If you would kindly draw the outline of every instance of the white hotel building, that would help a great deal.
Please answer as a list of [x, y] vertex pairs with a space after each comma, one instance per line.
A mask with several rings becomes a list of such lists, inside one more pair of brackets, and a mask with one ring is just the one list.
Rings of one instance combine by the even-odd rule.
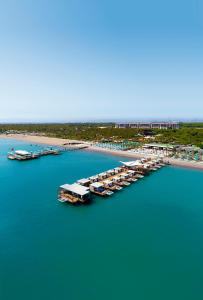
[[119, 123], [115, 124], [115, 128], [129, 128], [146, 129], [179, 129], [180, 127], [180, 126], [179, 122], [137, 122], [133, 123]]

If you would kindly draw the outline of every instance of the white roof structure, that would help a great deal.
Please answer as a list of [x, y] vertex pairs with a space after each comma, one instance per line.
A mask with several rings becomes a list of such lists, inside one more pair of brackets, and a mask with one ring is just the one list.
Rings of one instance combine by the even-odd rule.
[[20, 155], [31, 155], [31, 153], [27, 151], [23, 150], [17, 150], [16, 149], [15, 154]]
[[85, 178], [78, 180], [77, 183], [82, 184], [86, 184], [90, 182], [90, 180]]
[[98, 178], [98, 175], [93, 176], [89, 177], [90, 180], [93, 180]]
[[76, 183], [72, 184], [65, 184], [59, 187], [67, 191], [69, 191], [80, 196], [83, 196], [89, 193], [89, 188], [82, 186]]
[[128, 170], [127, 172], [133, 174], [136, 172], [132, 170]]
[[136, 161], [123, 162], [121, 161], [122, 164], [128, 167], [132, 167], [144, 165], [139, 161], [138, 160]]
[[96, 188], [104, 187], [103, 186], [103, 184], [99, 182], [94, 182], [96, 183], [93, 183], [89, 186]]

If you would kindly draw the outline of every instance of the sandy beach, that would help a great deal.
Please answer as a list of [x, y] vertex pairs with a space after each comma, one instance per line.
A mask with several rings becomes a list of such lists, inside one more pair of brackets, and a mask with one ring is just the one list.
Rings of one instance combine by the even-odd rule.
[[5, 139], [14, 139], [31, 143], [41, 144], [48, 145], [52, 146], [65, 147], [65, 144], [72, 143], [85, 143], [82, 141], [74, 140], [58, 138], [43, 136], [30, 135], [22, 134], [10, 134], [6, 135], [4, 134], [0, 134], [0, 138]]
[[[96, 147], [92, 146], [88, 148], [87, 151], [95, 151], [113, 155], [115, 155], [129, 158], [140, 159], [146, 157], [146, 156], [140, 154], [127, 152], [126, 151], [118, 150], [112, 150]], [[166, 161], [164, 162], [169, 162], [171, 165], [180, 167], [189, 168], [198, 169], [203, 171], [203, 162], [187, 161], [176, 159], [166, 157], [164, 160]], [[148, 154], [148, 157], [155, 158], [155, 156], [149, 156]]]
[[[53, 146], [63, 147], [67, 147], [66, 144], [71, 143], [85, 144], [89, 147], [84, 150], [86, 151], [90, 151], [104, 153], [117, 156], [135, 159], [140, 159], [147, 156], [141, 155], [143, 154], [132, 153], [120, 150], [113, 150], [92, 146], [90, 142], [89, 143], [87, 142], [75, 140], [66, 139], [49, 137], [44, 136], [40, 136], [21, 134], [12, 134], [6, 135], [2, 134], [0, 137], [2, 139], [14, 139], [31, 143], [41, 144]], [[190, 168], [194, 169], [203, 170], [203, 162], [187, 161], [182, 160], [178, 159], [169, 158], [165, 158], [165, 161], [170, 163], [171, 165], [179, 167]], [[154, 158], [156, 157], [152, 156], [150, 157]]]

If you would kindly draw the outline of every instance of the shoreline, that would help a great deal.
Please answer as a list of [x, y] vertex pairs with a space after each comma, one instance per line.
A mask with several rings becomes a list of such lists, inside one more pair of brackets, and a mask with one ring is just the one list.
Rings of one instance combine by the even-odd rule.
[[[82, 149], [89, 152], [98, 152], [115, 156], [117, 156], [135, 159], [140, 159], [146, 157], [146, 156], [140, 154], [140, 155], [136, 153], [132, 153], [120, 150], [112, 150], [98, 147], [90, 145], [90, 142], [86, 142], [82, 141], [66, 139], [58, 138], [43, 136], [25, 135], [23, 134], [11, 134], [7, 135], [3, 134], [0, 134], [0, 139], [14, 139], [30, 143], [41, 144], [52, 146], [56, 146], [60, 147], [67, 148], [65, 144], [68, 143], [82, 143], [85, 145], [89, 146], [88, 148]], [[187, 161], [183, 161], [179, 159], [168, 158], [164, 158], [164, 162], [165, 161], [169, 162], [172, 166], [194, 169], [203, 171], [203, 162]], [[147, 157], [156, 158], [155, 156], [150, 156], [148, 155]]]
[[66, 148], [66, 145], [64, 144], [72, 143], [76, 143], [80, 144], [81, 143], [85, 144], [85, 142], [83, 141], [67, 139], [58, 138], [45, 136], [40, 136], [21, 134], [10, 134], [6, 135], [4, 134], [0, 134], [0, 139], [13, 139], [30, 143], [41, 144], [43, 145], [54, 146], [62, 147]]
[[[84, 149], [87, 151], [98, 152], [112, 155], [117, 156], [129, 158], [139, 159], [146, 158], [146, 156], [137, 154], [138, 153], [131, 153], [123, 151], [106, 149], [92, 146], [91, 145], [88, 149]], [[203, 161], [202, 163], [193, 161], [184, 161], [179, 159], [175, 159], [167, 157], [162, 159], [166, 162], [169, 162], [170, 165], [177, 167], [181, 167], [186, 168], [199, 170], [203, 171]], [[147, 157], [156, 158], [156, 157], [152, 155], [148, 155]]]

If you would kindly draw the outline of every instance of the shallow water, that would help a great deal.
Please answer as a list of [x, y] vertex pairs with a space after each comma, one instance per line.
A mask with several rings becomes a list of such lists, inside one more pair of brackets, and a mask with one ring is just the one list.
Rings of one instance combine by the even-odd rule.
[[23, 162], [7, 160], [6, 154], [13, 145], [17, 149], [31, 150], [39, 147], [11, 140], [0, 140], [0, 251], [0, 300], [27, 299], [61, 299], [77, 300], [82, 299], [154, 299], [158, 300], [169, 299], [203, 299], [203, 191], [202, 187], [203, 177], [203, 172], [199, 171], [170, 167], [166, 167], [154, 173], [107, 199], [95, 198], [91, 205], [77, 207], [57, 202], [56, 198], [58, 186], [64, 183], [71, 183], [80, 178], [93, 175], [97, 173], [119, 165], [119, 158], [103, 154], [82, 151], [72, 152], [67, 152], [59, 156], [47, 156], [36, 160]]

